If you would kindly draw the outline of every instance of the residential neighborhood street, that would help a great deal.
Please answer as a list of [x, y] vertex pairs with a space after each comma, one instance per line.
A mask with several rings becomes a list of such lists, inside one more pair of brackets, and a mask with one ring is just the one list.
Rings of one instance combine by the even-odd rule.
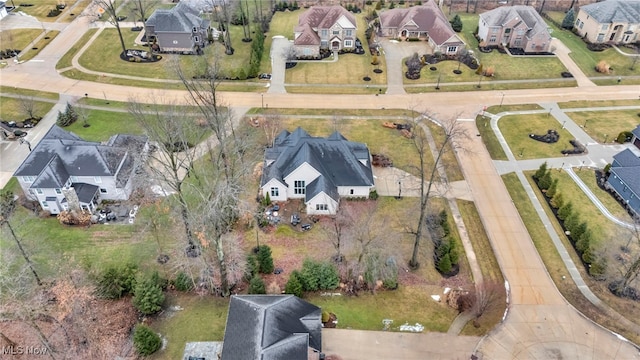
[[[470, 136], [464, 151], [456, 154], [466, 181], [452, 182], [446, 189], [438, 182], [438, 191], [451, 199], [460, 198], [474, 201], [509, 289], [508, 313], [502, 323], [484, 338], [460, 336], [437, 333], [416, 334], [392, 332], [372, 332], [341, 329], [323, 330], [324, 351], [341, 355], [345, 359], [468, 359], [472, 353], [484, 359], [640, 359], [640, 351], [635, 345], [596, 324], [577, 311], [559, 292], [548, 273], [500, 176], [506, 173], [535, 169], [545, 160], [552, 168], [588, 166], [602, 166], [611, 161], [611, 156], [622, 149], [624, 145], [599, 145], [558, 106], [558, 102], [574, 100], [593, 100], [638, 99], [640, 91], [639, 85], [595, 86], [570, 59], [565, 46], [554, 39], [559, 58], [576, 77], [578, 88], [564, 88], [478, 91], [405, 94], [398, 74], [391, 75], [387, 94], [369, 95], [287, 94], [284, 85], [284, 69], [282, 64], [274, 65], [272, 83], [278, 83], [266, 92], [222, 92], [223, 99], [238, 115], [266, 103], [271, 108], [326, 109], [410, 109], [427, 112], [438, 119], [456, 119]], [[486, 106], [499, 104], [540, 104], [544, 110], [530, 112], [548, 112], [574, 136], [590, 147], [587, 155], [530, 160], [519, 160], [506, 148], [508, 161], [493, 161], [478, 133], [474, 119]], [[71, 79], [60, 75], [54, 65], [94, 25], [88, 17], [81, 17], [68, 25], [54, 24], [61, 32], [34, 60], [0, 69], [0, 86], [60, 93], [60, 99], [39, 125], [26, 138], [33, 148], [55, 121], [57, 112], [68, 103], [85, 96], [116, 101], [127, 101], [134, 97], [143, 102], [148, 99], [138, 97], [142, 88]], [[396, 169], [376, 169], [376, 186], [380, 195], [393, 196], [402, 189], [402, 196], [415, 196], [420, 180]], [[16, 142], [0, 141], [0, 188], [6, 184], [29, 151], [27, 147]], [[182, 104], [186, 102], [186, 91], [155, 89], [151, 93], [158, 98]], [[572, 279], [588, 298], [589, 292], [566, 252], [558, 249], [566, 265], [573, 273]], [[11, 28], [34, 27], [33, 19], [20, 19], [20, 15], [11, 15], [1, 23], [10, 24]], [[389, 69], [397, 72], [398, 55], [385, 46]], [[501, 142], [506, 145], [497, 125], [500, 117], [509, 113], [491, 115], [491, 126]], [[286, 39], [277, 39], [273, 48], [282, 49], [287, 46]], [[280, 54], [272, 54], [272, 62], [276, 62]]]

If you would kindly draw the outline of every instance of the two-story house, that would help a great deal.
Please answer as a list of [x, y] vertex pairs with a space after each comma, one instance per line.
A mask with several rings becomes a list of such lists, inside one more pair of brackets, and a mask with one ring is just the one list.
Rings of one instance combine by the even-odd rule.
[[428, 0], [423, 5], [406, 8], [396, 8], [382, 12], [380, 15], [380, 34], [385, 37], [396, 38], [423, 39], [428, 41], [434, 52], [438, 51], [447, 54], [452, 55], [465, 48], [465, 42], [456, 34], [446, 17], [438, 6], [433, 0]]
[[574, 29], [576, 33], [590, 43], [601, 43], [624, 44], [634, 43], [640, 41], [640, 1], [636, 0], [609, 0], [582, 6], [579, 10], [574, 25]]
[[521, 49], [526, 53], [540, 53], [549, 52], [551, 42], [552, 38], [545, 22], [535, 9], [531, 6], [517, 5], [515, 6], [504, 6], [482, 13], [479, 18], [478, 36], [481, 42], [485, 43], [487, 47], [496, 47], [501, 45], [508, 48], [514, 48]]
[[266, 197], [267, 193], [272, 201], [285, 201], [289, 199], [302, 199], [306, 205], [306, 214], [336, 214], [341, 197], [366, 198], [374, 186], [370, 153], [365, 144], [349, 141], [336, 131], [327, 138], [313, 137], [301, 128], [297, 128], [292, 134], [284, 130], [275, 140], [273, 147], [266, 149], [261, 182], [261, 193]]
[[146, 29], [146, 36], [155, 37], [157, 44], [162, 52], [179, 53], [199, 54], [208, 42], [208, 36], [210, 29], [210, 21], [201, 17], [201, 12], [190, 6], [188, 2], [184, 1], [180, 1], [176, 6], [170, 9], [156, 9], [145, 23]]
[[54, 125], [29, 154], [14, 174], [27, 198], [39, 202], [43, 210], [55, 214], [75, 208], [85, 211], [93, 212], [100, 200], [127, 200], [133, 189], [133, 175], [148, 150], [147, 138], [143, 136], [123, 135], [114, 135], [105, 144], [86, 141], [74, 134]]
[[351, 13], [341, 6], [312, 6], [299, 17], [298, 25], [294, 29], [294, 47], [296, 54], [300, 58], [319, 58], [321, 50], [338, 51], [345, 49], [355, 49], [356, 31], [357, 30], [355, 17]]
[[640, 158], [629, 149], [626, 149], [615, 155], [614, 155], [610, 170], [610, 173], [605, 185], [609, 190], [613, 190], [617, 195], [636, 215], [640, 215]]

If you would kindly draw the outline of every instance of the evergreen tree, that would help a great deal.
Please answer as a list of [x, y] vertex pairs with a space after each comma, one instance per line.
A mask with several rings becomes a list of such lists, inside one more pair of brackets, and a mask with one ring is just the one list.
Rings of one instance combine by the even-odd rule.
[[463, 24], [458, 14], [456, 14], [451, 22], [450, 22], [452, 27], [455, 32], [459, 32], [462, 31], [463, 27]]
[[444, 274], [446, 274], [450, 272], [452, 268], [451, 260], [448, 253], [447, 252], [438, 262], [437, 267], [438, 271]]
[[382, 5], [381, 1], [379, 1], [376, 3], [375, 10], [381, 10], [382, 6]]
[[581, 234], [579, 238], [576, 239], [576, 250], [577, 250], [582, 253], [586, 251], [591, 247], [592, 235], [591, 231], [587, 229], [586, 231]]
[[538, 180], [538, 187], [542, 190], [548, 190], [551, 185], [553, 181], [550, 172], [546, 172], [542, 178]]
[[573, 211], [572, 204], [573, 203], [569, 202], [560, 207], [558, 211], [558, 218], [563, 221], [569, 217]]
[[534, 180], [539, 181], [547, 172], [548, 171], [546, 162], [542, 163], [539, 168], [533, 176]]
[[259, 266], [259, 272], [265, 274], [269, 274], [274, 271], [274, 267], [272, 255], [270, 247], [266, 245], [260, 245], [258, 249], [257, 258]]
[[164, 301], [164, 295], [160, 286], [155, 282], [153, 278], [149, 277], [143, 279], [136, 284], [133, 300], [134, 305], [142, 314], [149, 315], [157, 312], [161, 309], [161, 305]]
[[148, 327], [145, 325], [140, 324], [135, 327], [133, 338], [134, 345], [137, 352], [141, 355], [146, 356], [150, 355], [159, 350], [162, 344], [162, 341], [160, 337]]
[[566, 14], [562, 22], [561, 27], [565, 29], [572, 29], [575, 22], [575, 13], [572, 7]]
[[564, 201], [563, 196], [561, 192], [556, 191], [555, 195], [552, 198], [550, 202], [551, 206], [555, 209], [558, 209], [564, 205]]
[[258, 275], [257, 275], [252, 278], [250, 282], [248, 292], [249, 290], [249, 294], [264, 294], [266, 293], [265, 286], [263, 279]]
[[302, 284], [300, 280], [300, 274], [297, 270], [292, 272], [290, 276], [288, 281], [285, 286], [285, 293], [288, 294], [292, 294], [298, 297], [302, 297], [303, 293], [303, 288]]
[[578, 214], [576, 213], [572, 213], [565, 219], [564, 224], [565, 228], [570, 232], [570, 235], [574, 241], [574, 242], [578, 240], [578, 239], [573, 236], [573, 233], [576, 228], [580, 225], [580, 218]]
[[586, 222], [582, 221], [574, 228], [572, 234], [571, 232], [571, 237], [577, 242], [583, 237], [586, 232], [588, 232], [588, 227]]
[[553, 198], [555, 195], [557, 191], [557, 189], [558, 179], [553, 179], [553, 180], [551, 183], [551, 184], [547, 190], [546, 194], [545, 194], [547, 198]]

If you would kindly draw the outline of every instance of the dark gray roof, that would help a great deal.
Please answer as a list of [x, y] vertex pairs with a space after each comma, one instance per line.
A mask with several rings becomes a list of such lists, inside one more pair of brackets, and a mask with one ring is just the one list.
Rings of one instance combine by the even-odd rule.
[[[319, 172], [324, 179], [319, 185], [326, 189], [330, 187], [334, 189], [338, 186], [373, 186], [373, 176], [369, 159], [369, 151], [365, 144], [347, 141], [341, 134], [336, 132], [327, 138], [313, 137], [299, 127], [293, 133], [283, 132], [276, 138], [275, 146], [265, 152], [265, 160], [275, 160], [272, 164], [264, 167], [261, 186], [274, 178], [284, 183], [284, 178], [301, 165], [306, 162]], [[359, 160], [366, 160], [367, 165], [363, 165]]]
[[613, 156], [614, 164], [619, 164], [619, 166], [613, 164], [613, 167], [636, 167], [640, 166], [640, 160], [630, 149], [626, 149]]
[[148, 25], [154, 26], [154, 32], [186, 32], [191, 33], [194, 26], [203, 29], [208, 28], [209, 21], [200, 17], [200, 12], [196, 9], [192, 8], [186, 1], [180, 1], [176, 6], [170, 9], [157, 9], [149, 18], [146, 23]]
[[640, 196], [640, 166], [633, 167], [618, 167], [610, 169], [612, 175], [617, 176], [636, 196]]
[[222, 354], [222, 360], [307, 360], [309, 347], [321, 352], [321, 309], [292, 295], [240, 295], [231, 297], [227, 319]]
[[[125, 159], [132, 156], [126, 156], [129, 149], [125, 147], [112, 146], [83, 140], [73, 133], [65, 131], [55, 124], [34, 148], [15, 172], [14, 176], [37, 176], [31, 187], [38, 188], [55, 188], [63, 186], [70, 176], [115, 176], [119, 168]], [[145, 147], [146, 137], [132, 137], [128, 140], [135, 138], [144, 143], [135, 148]]]
[[322, 192], [326, 193], [328, 195], [333, 199], [337, 201], [339, 200], [339, 195], [336, 187], [329, 181], [323, 176], [320, 176], [307, 185], [305, 195], [305, 201], [310, 201], [314, 197]]
[[635, 24], [640, 23], [640, 1], [620, 0], [609, 0], [582, 6], [579, 8], [602, 24], [607, 23], [626, 23]]
[[632, 130], [632, 134], [638, 138], [640, 139], [640, 125], [639, 125], [634, 129]]
[[78, 199], [81, 203], [85, 203], [87, 204], [91, 202], [94, 198], [99, 190], [98, 186], [90, 184], [82, 183], [73, 183], [72, 185], [78, 197]]
[[[531, 6], [519, 5], [514, 6], [502, 6], [484, 13], [480, 14], [480, 18], [484, 20], [489, 26], [501, 26], [514, 19], [519, 20], [525, 24], [528, 29], [526, 35], [530, 38], [542, 32], [549, 32], [546, 23], [535, 9]], [[549, 38], [551, 37], [549, 33]]]

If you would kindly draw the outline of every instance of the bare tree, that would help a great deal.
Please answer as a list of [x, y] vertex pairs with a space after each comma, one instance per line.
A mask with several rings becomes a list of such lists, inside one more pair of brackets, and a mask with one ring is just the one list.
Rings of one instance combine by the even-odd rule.
[[636, 219], [636, 224], [630, 231], [628, 243], [620, 247], [620, 253], [615, 256], [619, 264], [619, 276], [609, 284], [609, 289], [618, 296], [634, 296], [637, 292], [637, 290], [632, 288], [632, 283], [637, 279], [640, 274], [640, 219]]
[[472, 310], [477, 319], [490, 310], [497, 306], [502, 294], [505, 290], [503, 285], [498, 283], [489, 281], [490, 282], [483, 282], [475, 286], [475, 301]]
[[468, 136], [465, 131], [454, 118], [444, 121], [439, 122], [444, 135], [441, 143], [436, 144], [435, 153], [433, 157], [433, 163], [429, 165], [430, 151], [429, 141], [433, 141], [429, 131], [423, 121], [429, 121], [428, 116], [424, 115], [415, 119], [413, 123], [414, 128], [412, 141], [419, 161], [418, 169], [420, 181], [419, 189], [420, 193], [419, 202], [418, 219], [415, 228], [409, 231], [415, 236], [411, 259], [408, 265], [413, 269], [417, 269], [420, 265], [418, 261], [418, 252], [421, 241], [424, 236], [425, 221], [428, 214], [428, 209], [429, 201], [435, 190], [434, 184], [438, 178], [439, 168], [444, 155], [449, 151], [454, 151], [462, 148], [461, 144]]
[[344, 243], [347, 242], [346, 237], [351, 236], [348, 233], [352, 224], [350, 213], [347, 209], [348, 208], [347, 204], [344, 204], [339, 207], [335, 215], [331, 216], [329, 225], [324, 228], [327, 236], [330, 240], [336, 253], [332, 256], [332, 260], [338, 263], [342, 262], [344, 260], [343, 249], [345, 245]]
[[225, 49], [225, 54], [229, 55], [233, 55], [234, 51], [231, 38], [230, 31], [231, 22], [230, 17], [230, 11], [228, 1], [222, 1], [222, 12], [217, 11], [217, 7], [215, 7], [217, 16], [220, 20], [221, 25], [224, 22], [225, 27], [223, 32]]
[[36, 270], [32, 261], [26, 252], [22, 244], [21, 240], [16, 233], [10, 221], [10, 219], [15, 210], [16, 204], [16, 200], [12, 191], [0, 191], [0, 227], [6, 227], [14, 241], [16, 242], [22, 256], [29, 267], [38, 285], [41, 286], [42, 282]]
[[269, 146], [273, 147], [276, 138], [279, 133], [283, 130], [282, 121], [282, 117], [279, 112], [267, 115], [265, 113], [264, 118], [263, 127], [268, 145]]
[[139, 18], [142, 22], [146, 40], [149, 51], [152, 57], [154, 51], [153, 47], [151, 43], [149, 34], [147, 31], [146, 21], [148, 17], [149, 13], [156, 5], [161, 2], [158, 0], [130, 0], [129, 4], [131, 12], [134, 17], [134, 21]]
[[29, 96], [20, 96], [19, 99], [19, 104], [20, 108], [29, 119], [35, 119], [36, 117], [36, 103], [33, 97]]
[[203, 132], [198, 128], [193, 119], [186, 117], [177, 109], [171, 106], [162, 108], [156, 102], [149, 112], [146, 105], [141, 104], [131, 99], [129, 111], [135, 120], [141, 125], [155, 148], [155, 151], [150, 151], [148, 169], [154, 178], [163, 189], [168, 188], [168, 193], [174, 192], [177, 203], [184, 228], [188, 245], [186, 251], [193, 256], [197, 256], [198, 252], [190, 217], [190, 206], [186, 192], [185, 182], [193, 169], [196, 158], [196, 148], [192, 145], [202, 140]]
[[297, 55], [295, 47], [292, 44], [285, 49], [284, 50], [282, 55], [286, 62], [292, 62], [296, 60], [297, 60]]
[[118, 15], [117, 13], [119, 9], [118, 0], [93, 0], [94, 4], [104, 10], [104, 15], [106, 16], [106, 20], [115, 27], [118, 33], [119, 38], [121, 45], [123, 53], [127, 52], [120, 26], [120, 22], [118, 19]]

